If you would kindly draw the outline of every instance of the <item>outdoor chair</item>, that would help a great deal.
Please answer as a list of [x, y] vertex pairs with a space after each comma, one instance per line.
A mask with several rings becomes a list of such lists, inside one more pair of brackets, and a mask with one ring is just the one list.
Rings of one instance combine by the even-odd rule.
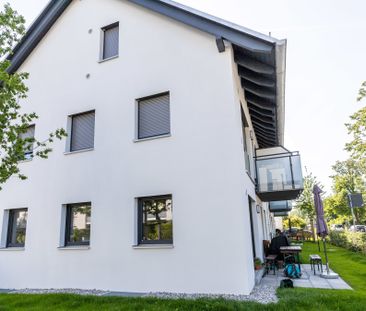
[[[323, 273], [322, 259], [319, 255], [315, 254], [310, 254], [312, 255], [309, 255], [310, 264], [311, 266], [311, 270], [315, 271], [314, 272], [314, 276], [316, 273], [316, 269], [315, 267], [317, 264], [318, 272], [321, 268], [321, 273]], [[319, 268], [320, 265], [320, 269]]]
[[265, 257], [265, 271], [267, 275], [271, 269], [273, 271], [274, 276], [276, 273], [276, 263], [277, 255], [273, 254], [269, 254], [270, 245], [270, 241], [266, 240], [263, 240], [263, 246]]

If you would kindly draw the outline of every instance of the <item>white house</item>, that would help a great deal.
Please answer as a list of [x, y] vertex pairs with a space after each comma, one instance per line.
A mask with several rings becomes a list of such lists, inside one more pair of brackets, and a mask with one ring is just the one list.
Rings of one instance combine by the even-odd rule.
[[12, 178], [0, 193], [0, 288], [92, 288], [128, 292], [169, 292], [235, 294], [249, 294], [255, 284], [254, 257], [263, 257], [263, 240], [270, 239], [274, 228], [273, 208], [266, 202], [291, 200], [297, 196], [302, 186], [298, 155], [283, 149], [285, 68], [286, 41], [275, 39], [167, 0], [55, 0], [50, 2], [14, 51], [10, 71], [29, 72], [29, 97], [21, 104], [26, 112], [37, 112], [39, 119], [27, 133], [41, 140], [56, 128], [65, 127], [68, 132], [67, 140], [55, 142], [49, 160], [34, 159], [28, 150], [29, 160], [20, 164], [21, 170], [28, 178], [25, 182]]

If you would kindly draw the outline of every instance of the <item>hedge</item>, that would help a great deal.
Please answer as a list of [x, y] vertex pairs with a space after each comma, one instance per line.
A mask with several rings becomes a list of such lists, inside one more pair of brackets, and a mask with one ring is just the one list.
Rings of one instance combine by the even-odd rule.
[[345, 248], [355, 252], [359, 252], [365, 255], [366, 255], [366, 234], [364, 233], [359, 232], [343, 231], [331, 231], [329, 236], [330, 242], [331, 244]]

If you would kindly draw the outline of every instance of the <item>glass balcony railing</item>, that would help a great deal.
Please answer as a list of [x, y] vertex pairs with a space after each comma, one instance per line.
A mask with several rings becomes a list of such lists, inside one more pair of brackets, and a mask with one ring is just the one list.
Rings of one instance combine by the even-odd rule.
[[275, 148], [258, 149], [256, 155], [257, 195], [261, 200], [266, 202], [273, 201], [283, 201], [296, 199], [303, 189], [303, 180], [300, 156], [298, 152], [291, 152], [282, 147], [273, 147]]
[[270, 202], [269, 203], [269, 208], [270, 212], [290, 212], [292, 209], [292, 201], [272, 201]]
[[274, 215], [274, 217], [287, 217], [289, 214], [289, 212], [275, 212]]

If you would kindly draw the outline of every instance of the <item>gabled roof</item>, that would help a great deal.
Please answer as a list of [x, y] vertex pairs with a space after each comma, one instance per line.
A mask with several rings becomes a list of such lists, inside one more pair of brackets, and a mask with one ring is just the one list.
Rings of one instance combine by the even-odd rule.
[[[220, 53], [224, 50], [223, 40], [230, 42], [233, 46], [235, 60], [241, 80], [258, 143], [261, 148], [275, 146], [283, 144], [284, 124], [284, 96], [285, 74], [286, 41], [273, 38], [231, 23], [169, 0], [122, 0], [130, 2], [163, 15], [210, 34], [215, 37]], [[51, 0], [44, 10], [29, 29], [21, 41], [14, 49], [14, 53], [7, 58], [11, 61], [10, 72], [14, 72], [18, 69], [73, 0]]]

